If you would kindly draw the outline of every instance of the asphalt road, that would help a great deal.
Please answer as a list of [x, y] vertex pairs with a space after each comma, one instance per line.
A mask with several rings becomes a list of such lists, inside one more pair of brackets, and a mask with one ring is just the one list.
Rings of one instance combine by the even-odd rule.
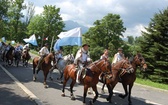
[[[69, 84], [68, 82], [65, 92], [66, 96], [62, 98], [61, 94], [62, 84], [57, 81], [56, 79], [59, 75], [57, 71], [55, 69], [54, 74], [54, 81], [47, 80], [48, 88], [44, 88], [43, 83], [43, 76], [42, 71], [40, 71], [37, 78], [38, 78], [36, 82], [33, 82], [32, 66], [30, 63], [28, 67], [23, 67], [20, 65], [19, 67], [13, 66], [6, 66], [5, 67], [4, 62], [0, 62], [0, 105], [33, 105], [37, 104], [52, 105], [80, 105], [82, 104], [83, 96], [83, 87], [82, 85], [78, 85], [76, 84], [74, 88], [74, 93], [76, 98], [75, 102], [70, 99]], [[132, 101], [133, 105], [167, 105], [167, 103], [168, 91], [165, 91], [149, 87], [147, 87], [135, 84], [132, 90]], [[128, 104], [127, 97], [124, 99], [119, 98], [118, 95], [119, 93], [123, 93], [123, 89], [120, 83], [119, 82], [115, 88], [115, 92], [112, 98], [112, 103], [108, 103], [105, 98], [106, 98], [108, 93], [106, 89], [106, 94], [101, 94], [100, 91], [100, 87], [99, 90], [98, 90], [100, 94], [97, 101], [96, 101], [95, 105], [126, 105]], [[88, 94], [87, 97], [86, 101], [88, 104], [88, 101], [94, 96]], [[103, 84], [99, 83], [98, 86], [99, 87]]]

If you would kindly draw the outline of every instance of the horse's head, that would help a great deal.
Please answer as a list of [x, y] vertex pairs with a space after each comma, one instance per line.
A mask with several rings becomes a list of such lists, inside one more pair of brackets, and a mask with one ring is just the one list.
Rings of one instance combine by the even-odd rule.
[[134, 70], [131, 64], [127, 58], [125, 59], [124, 59], [118, 62], [113, 66], [113, 70], [120, 70], [125, 69], [127, 71], [133, 72]]
[[135, 63], [141, 67], [139, 68], [143, 71], [146, 71], [147, 67], [147, 65], [143, 56], [139, 53], [137, 54], [136, 55], [134, 58]]
[[101, 60], [96, 61], [92, 63], [92, 64], [96, 65], [92, 67], [96, 67], [95, 68], [96, 71], [97, 69], [101, 72], [110, 72], [111, 70], [111, 62], [110, 64], [109, 60], [105, 59], [101, 59]]

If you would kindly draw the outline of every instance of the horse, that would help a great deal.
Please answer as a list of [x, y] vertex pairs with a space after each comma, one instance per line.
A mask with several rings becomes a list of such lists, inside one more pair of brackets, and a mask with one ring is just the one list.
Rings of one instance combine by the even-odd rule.
[[29, 61], [31, 57], [29, 53], [29, 49], [26, 49], [22, 54], [22, 58], [23, 66], [27, 66], [26, 67], [28, 66], [28, 61]]
[[[140, 70], [142, 71], [146, 71], [147, 67], [147, 65], [143, 56], [139, 53], [137, 53], [134, 58], [130, 61], [132, 65], [134, 70], [133, 73], [130, 74], [126, 73], [122, 76], [121, 77], [121, 82], [123, 86], [125, 92], [124, 96], [123, 94], [119, 94], [119, 97], [124, 98], [128, 95], [128, 101], [130, 105], [132, 103], [131, 98], [131, 91], [133, 86], [136, 79], [136, 70], [138, 66], [140, 66]], [[127, 86], [129, 86], [129, 91], [127, 90]]]
[[[96, 86], [98, 82], [98, 78], [101, 72], [110, 72], [111, 68], [111, 65], [109, 61], [104, 59], [102, 59], [91, 63], [92, 64], [89, 64], [85, 70], [82, 70], [82, 72], [85, 72], [85, 77], [81, 76], [81, 82], [84, 86], [83, 100], [83, 104], [85, 104], [85, 101], [87, 93], [89, 87], [92, 87], [92, 89], [95, 93], [96, 94], [93, 99], [90, 103], [91, 105], [95, 102], [98, 97], [98, 95], [97, 86]], [[75, 98], [73, 94], [73, 88], [76, 82], [77, 73], [76, 66], [73, 64], [69, 64], [71, 65], [67, 65], [64, 70], [64, 78], [63, 83], [62, 96], [65, 97], [65, 88], [66, 84], [70, 77], [72, 80], [72, 81], [70, 85], [70, 89], [71, 97], [72, 100], [75, 100]]]
[[21, 59], [21, 52], [17, 51], [14, 53], [15, 63], [15, 64], [18, 68], [19, 63]]
[[51, 61], [55, 61], [55, 58], [54, 53], [49, 53], [44, 59], [44, 60], [41, 65], [41, 68], [39, 70], [35, 71], [35, 69], [38, 64], [38, 62], [40, 58], [39, 57], [35, 57], [33, 60], [33, 81], [36, 81], [36, 72], [38, 75], [38, 73], [41, 69], [43, 72], [44, 78], [44, 82], [43, 83], [45, 88], [47, 88], [48, 87], [46, 82], [47, 76], [49, 72], [50, 68], [51, 70], [52, 64], [51, 66]]
[[118, 82], [120, 77], [120, 74], [121, 76], [124, 72], [129, 70], [130, 71], [134, 71], [132, 66], [128, 60], [129, 59], [124, 59], [118, 62], [114, 65], [112, 66], [112, 70], [110, 74], [105, 74], [105, 83], [108, 89], [109, 94], [107, 98], [106, 97], [107, 102], [108, 100], [110, 104], [111, 103], [111, 99], [113, 94], [113, 90], [115, 86]]
[[56, 65], [56, 67], [50, 70], [50, 77], [49, 77], [52, 81], [53, 79], [52, 74], [54, 69], [56, 68], [59, 72], [60, 73], [60, 77], [56, 79], [61, 80], [62, 80], [63, 75], [63, 71], [66, 65], [72, 64], [74, 62], [74, 58], [73, 54], [69, 54], [65, 56], [64, 55], [63, 59], [59, 59]]
[[6, 56], [4, 51], [3, 56], [3, 60], [4, 62], [6, 57], [6, 63], [8, 63], [8, 65], [12, 65], [13, 63], [14, 51], [15, 49], [12, 45], [8, 51], [7, 50]]

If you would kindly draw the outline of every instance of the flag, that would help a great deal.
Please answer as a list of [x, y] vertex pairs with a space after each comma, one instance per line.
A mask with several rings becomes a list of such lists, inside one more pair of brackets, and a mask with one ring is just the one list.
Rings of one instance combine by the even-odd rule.
[[15, 44], [15, 41], [13, 40], [12, 39], [11, 44]]
[[6, 42], [6, 41], [5, 37], [2, 37], [2, 41], [5, 42]]
[[38, 39], [41, 39], [40, 35], [39, 37], [38, 35]]
[[71, 45], [71, 46], [75, 45], [80, 46], [82, 45], [82, 41], [81, 28], [79, 27], [77, 28], [75, 28], [66, 32], [61, 32], [58, 36], [60, 39], [57, 40], [54, 46], [54, 50], [59, 49], [61, 45], [62, 46]]
[[30, 38], [26, 39], [28, 38], [24, 39], [23, 40], [27, 43], [31, 43], [33, 45], [37, 46], [37, 43], [36, 38], [34, 33], [31, 37], [30, 35]]

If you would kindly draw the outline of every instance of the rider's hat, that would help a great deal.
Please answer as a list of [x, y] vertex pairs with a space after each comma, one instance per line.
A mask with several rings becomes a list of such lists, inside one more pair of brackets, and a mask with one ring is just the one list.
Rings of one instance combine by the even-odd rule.
[[86, 46], [90, 47], [91, 46], [87, 44], [83, 44], [82, 47]]
[[122, 48], [118, 48], [118, 51], [122, 51], [123, 49]]

